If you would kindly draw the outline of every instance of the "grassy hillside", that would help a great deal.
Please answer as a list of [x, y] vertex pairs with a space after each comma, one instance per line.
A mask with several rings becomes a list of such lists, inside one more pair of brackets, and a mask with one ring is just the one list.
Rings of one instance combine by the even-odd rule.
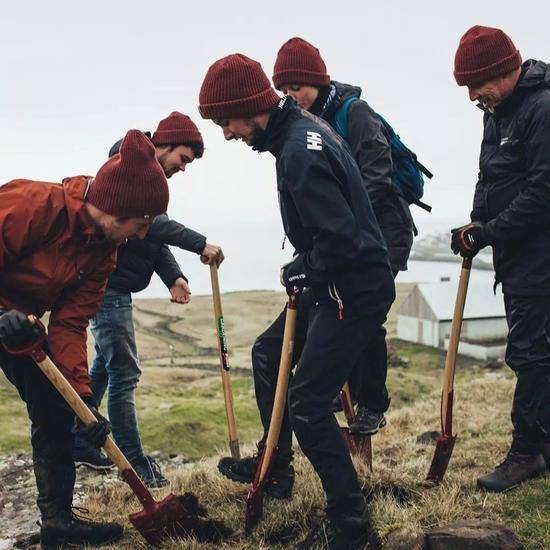
[[[393, 399], [387, 427], [374, 439], [375, 469], [371, 476], [362, 464], [357, 464], [370, 499], [376, 532], [388, 548], [414, 548], [414, 536], [425, 530], [455, 519], [488, 518], [509, 522], [529, 549], [550, 548], [550, 527], [542, 520], [550, 516], [550, 477], [533, 482], [506, 496], [485, 495], [474, 490], [475, 477], [500, 460], [509, 442], [510, 430], [509, 412], [514, 382], [508, 370], [493, 371], [460, 356], [457, 375], [455, 420], [459, 438], [446, 481], [441, 488], [427, 490], [423, 483], [433, 452], [433, 441], [429, 433], [439, 429], [439, 400], [444, 354], [434, 349], [392, 340], [389, 347], [393, 366], [389, 372], [388, 383]], [[227, 454], [226, 422], [220, 381], [211, 296], [195, 296], [188, 307], [170, 303], [166, 300], [135, 300], [136, 329], [143, 374], [136, 398], [145, 450], [194, 460], [214, 456], [184, 470], [168, 472], [174, 492], [195, 491], [212, 516], [221, 519], [237, 531], [225, 548], [260, 548], [270, 543], [287, 548], [289, 541], [302, 537], [314, 512], [322, 510], [323, 500], [319, 483], [306, 460], [299, 455], [297, 461], [298, 477], [294, 500], [284, 504], [267, 501], [266, 518], [251, 540], [244, 539], [241, 531], [247, 487], [222, 479], [215, 468], [219, 455]], [[286, 299], [283, 293], [267, 292], [228, 293], [222, 297], [230, 355], [239, 438], [250, 449], [261, 433], [250, 373], [250, 348], [256, 336], [280, 313]], [[29, 451], [27, 413], [12, 386], [0, 375], [0, 454]], [[93, 493], [86, 505], [101, 517], [123, 520], [134, 502], [123, 483]], [[398, 285], [398, 299], [387, 322], [388, 334], [395, 337], [395, 311], [412, 285]], [[146, 548], [130, 528], [119, 548]], [[175, 544], [167, 548], [203, 548], [193, 542]], [[395, 542], [401, 536], [405, 542], [400, 546]]]

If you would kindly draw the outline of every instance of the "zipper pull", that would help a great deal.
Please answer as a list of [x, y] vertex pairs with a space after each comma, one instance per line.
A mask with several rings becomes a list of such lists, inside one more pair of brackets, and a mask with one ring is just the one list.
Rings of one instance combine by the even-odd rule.
[[341, 299], [338, 299], [338, 307], [339, 309], [338, 314], [338, 318], [339, 320], [343, 320], [343, 303]]
[[285, 244], [287, 237], [285, 233], [284, 238], [282, 242], [282, 250], [286, 249], [285, 248]]

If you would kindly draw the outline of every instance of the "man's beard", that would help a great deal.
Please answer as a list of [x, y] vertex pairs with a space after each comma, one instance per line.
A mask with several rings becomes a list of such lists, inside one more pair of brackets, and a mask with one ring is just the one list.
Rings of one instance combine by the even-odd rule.
[[254, 121], [249, 124], [252, 130], [251, 139], [251, 145], [253, 149], [256, 149], [258, 145], [262, 142], [266, 132], [257, 122]]

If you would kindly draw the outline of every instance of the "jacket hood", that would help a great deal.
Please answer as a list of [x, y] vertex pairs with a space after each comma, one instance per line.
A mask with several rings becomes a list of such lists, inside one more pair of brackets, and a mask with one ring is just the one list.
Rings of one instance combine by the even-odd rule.
[[523, 88], [550, 87], [550, 65], [542, 61], [530, 59], [522, 63], [522, 67], [526, 72], [517, 87]]
[[333, 80], [331, 83], [335, 89], [335, 95], [332, 104], [335, 109], [339, 108], [342, 103], [347, 99], [351, 97], [355, 97], [360, 98], [362, 91], [360, 87], [338, 82]]

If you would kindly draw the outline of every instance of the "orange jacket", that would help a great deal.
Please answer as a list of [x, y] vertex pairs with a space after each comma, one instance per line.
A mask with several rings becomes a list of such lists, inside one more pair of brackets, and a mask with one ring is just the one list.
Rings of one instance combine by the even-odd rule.
[[15, 309], [41, 317], [45, 311], [51, 311], [48, 328], [48, 340], [52, 359], [79, 394], [90, 395], [86, 344], [88, 319], [96, 313], [101, 302], [109, 275], [116, 265], [116, 246], [106, 241], [96, 228], [83, 203], [89, 178], [85, 176], [64, 179], [62, 184], [21, 180], [14, 180], [0, 187], [0, 309]]

